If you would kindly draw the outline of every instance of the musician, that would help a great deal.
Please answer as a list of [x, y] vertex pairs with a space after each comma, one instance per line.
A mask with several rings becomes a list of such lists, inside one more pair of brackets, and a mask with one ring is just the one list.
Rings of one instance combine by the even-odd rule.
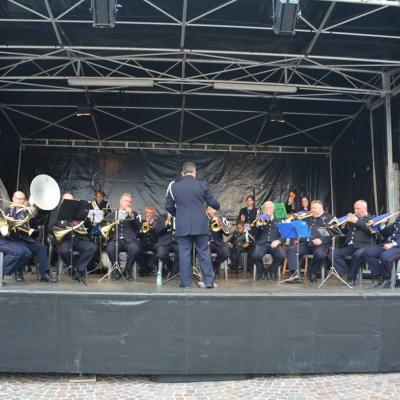
[[362, 256], [363, 260], [367, 262], [373, 277], [380, 275], [384, 281], [374, 286], [380, 288], [386, 288], [390, 287], [390, 280], [391, 270], [393, 262], [400, 259], [400, 216], [398, 216], [394, 223], [389, 225], [379, 232], [385, 238], [384, 243], [366, 248]]
[[240, 220], [245, 224], [249, 224], [250, 225], [253, 223], [257, 216], [257, 209], [255, 206], [255, 197], [252, 195], [248, 195], [246, 198], [246, 207], [240, 209], [239, 215], [238, 218]]
[[231, 263], [230, 268], [234, 269], [238, 269], [240, 261], [241, 254], [249, 250], [252, 244], [251, 234], [250, 236], [244, 229], [244, 223], [239, 220], [236, 223], [236, 228], [232, 235], [228, 241], [228, 245], [230, 252], [230, 256]]
[[273, 260], [270, 271], [271, 272], [270, 277], [275, 280], [279, 266], [285, 257], [285, 251], [282, 246], [282, 241], [277, 223], [281, 222], [274, 217], [274, 211], [275, 207], [273, 201], [266, 201], [263, 205], [263, 213], [267, 216], [266, 220], [257, 222], [256, 227], [255, 246], [252, 255], [257, 268], [257, 272], [256, 279], [259, 280], [265, 276], [264, 271], [263, 256], [266, 254], [272, 254]]
[[212, 269], [210, 252], [208, 245], [208, 233], [209, 231], [208, 220], [205, 209], [205, 204], [210, 205], [218, 211], [220, 204], [211, 194], [206, 181], [196, 179], [196, 165], [192, 162], [184, 162], [182, 170], [182, 178], [170, 183], [166, 195], [165, 208], [171, 215], [176, 216], [176, 236], [179, 246], [180, 286], [184, 288], [191, 288], [192, 278], [192, 245], [195, 244], [198, 258], [202, 272], [202, 280], [207, 288], [214, 288], [214, 274]]
[[[133, 196], [129, 193], [124, 193], [120, 196], [118, 215], [118, 219], [123, 219], [118, 225], [118, 250], [127, 252], [127, 260], [125, 269], [123, 273], [127, 280], [132, 281], [132, 268], [140, 252], [140, 246], [138, 236], [141, 225], [139, 220], [138, 213], [132, 210], [133, 200]], [[106, 251], [113, 266], [116, 261], [116, 242], [115, 231], [111, 234], [111, 238], [107, 244]], [[116, 212], [113, 212], [106, 217], [109, 221], [116, 219]], [[116, 278], [119, 277], [115, 275]]]
[[[333, 264], [339, 275], [348, 275], [348, 280], [350, 285], [354, 285], [356, 278], [362, 259], [362, 255], [366, 248], [373, 244], [373, 236], [367, 224], [367, 222], [371, 220], [372, 216], [368, 213], [367, 206], [367, 202], [363, 200], [359, 200], [354, 203], [354, 214], [349, 215], [348, 221], [345, 225], [344, 230], [346, 231], [345, 246], [334, 250], [334, 255]], [[347, 265], [345, 257], [348, 256], [352, 256], [350, 266]], [[332, 254], [330, 252], [329, 259], [332, 259]]]
[[[88, 265], [95, 256], [97, 249], [96, 245], [92, 242], [88, 236], [79, 235], [78, 233], [75, 233], [72, 240], [71, 233], [67, 233], [62, 239], [59, 244], [60, 255], [65, 265], [70, 265], [71, 261], [71, 250], [79, 252], [80, 254], [76, 264], [77, 275], [72, 274], [72, 278], [76, 280], [85, 280], [86, 272]], [[48, 226], [48, 230], [54, 238], [54, 227], [64, 228], [80, 225], [83, 221], [65, 221], [59, 219], [59, 215], [60, 207], [57, 207], [51, 214]], [[62, 200], [74, 200], [72, 193], [65, 193], [62, 198]], [[85, 227], [89, 227], [90, 223], [86, 218], [85, 223]]]
[[[139, 234], [140, 248], [140, 253], [138, 257], [138, 263], [140, 267], [139, 272], [140, 276], [148, 276], [153, 270], [156, 257], [154, 256], [155, 250], [155, 244], [157, 241], [157, 235], [153, 228], [154, 226], [156, 212], [154, 207], [149, 207], [149, 206], [145, 208], [144, 218], [141, 223], [141, 226]], [[150, 252], [153, 254], [145, 254], [145, 252]]]
[[[157, 218], [154, 224], [154, 231], [157, 235], [157, 241], [154, 247], [155, 252], [156, 260], [161, 260], [166, 267], [168, 275], [168, 277], [175, 275], [179, 272], [179, 254], [178, 243], [174, 236], [174, 228], [172, 222], [172, 218], [166, 213]], [[173, 262], [171, 262], [170, 253], [174, 253], [175, 257]]]
[[212, 262], [213, 269], [215, 274], [219, 274], [221, 264], [228, 259], [229, 255], [229, 250], [228, 246], [224, 241], [224, 237], [229, 235], [222, 229], [216, 232], [211, 229], [211, 224], [214, 222], [219, 222], [221, 224], [220, 218], [218, 218], [216, 209], [210, 206], [207, 206], [206, 211], [209, 221], [210, 230], [209, 231], [209, 242], [210, 252], [216, 254], [216, 258]]
[[0, 235], [0, 252], [3, 252], [3, 276], [0, 277], [3, 281], [4, 275], [10, 275], [15, 274], [17, 282], [21, 282], [19, 271], [22, 271], [28, 262], [32, 255], [32, 252], [25, 246], [21, 243], [11, 240]]
[[[31, 230], [29, 221], [20, 226], [24, 231], [16, 229], [16, 231], [12, 233], [11, 238], [13, 240], [24, 246], [30, 250], [36, 258], [39, 265], [40, 282], [52, 283], [57, 282], [49, 276], [48, 271], [49, 266], [47, 249], [45, 245], [37, 241], [30, 235]], [[20, 207], [25, 205], [26, 199], [25, 195], [22, 191], [17, 191], [13, 194], [12, 201], [12, 206], [9, 211], [8, 215], [16, 220], [22, 220], [29, 215], [28, 209]], [[24, 281], [23, 270], [22, 268], [18, 273], [20, 281]]]
[[[324, 211], [322, 201], [318, 200], [313, 200], [311, 203], [311, 207], [310, 211], [313, 216], [306, 220], [311, 233], [311, 237], [307, 239], [300, 239], [298, 260], [301, 260], [304, 255], [311, 254], [314, 256], [309, 271], [309, 278], [311, 282], [316, 282], [316, 273], [319, 268], [326, 257], [331, 243], [331, 237], [318, 229], [322, 228], [326, 228], [328, 224], [332, 219], [332, 215]], [[288, 247], [287, 251], [288, 265], [290, 270], [294, 272], [297, 268], [297, 243], [293, 243]]]
[[295, 204], [296, 194], [295, 192], [291, 191], [289, 194], [288, 199], [285, 203], [285, 207], [286, 211], [288, 214], [292, 214], [295, 212], [296, 208]]
[[102, 189], [98, 189], [95, 194], [95, 198], [92, 200], [91, 205], [92, 205], [92, 209], [97, 210], [103, 210], [104, 212], [104, 216], [107, 216], [110, 212], [111, 214], [111, 208], [110, 203], [106, 200], [105, 199], [105, 193]]
[[301, 196], [300, 201], [300, 206], [298, 211], [310, 211], [310, 199], [306, 196]]

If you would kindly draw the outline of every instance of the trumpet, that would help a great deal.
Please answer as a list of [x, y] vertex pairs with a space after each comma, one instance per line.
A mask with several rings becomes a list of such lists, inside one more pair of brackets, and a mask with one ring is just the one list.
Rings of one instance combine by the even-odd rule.
[[65, 236], [72, 232], [72, 231], [77, 234], [82, 235], [87, 235], [88, 233], [84, 227], [83, 226], [84, 221], [81, 222], [81, 223], [75, 226], [65, 227], [54, 227], [53, 230], [54, 236], [57, 242], [61, 242]]
[[398, 212], [386, 213], [373, 218], [369, 221], [366, 224], [369, 229], [371, 233], [375, 234], [379, 232], [379, 225], [385, 223], [395, 216], [397, 216], [400, 212], [400, 211], [396, 211]]
[[230, 224], [227, 220], [226, 218], [219, 218], [217, 217], [213, 219], [210, 225], [210, 227], [211, 231], [216, 232], [223, 231], [225, 235], [229, 235], [231, 232], [231, 228]]
[[301, 220], [312, 217], [314, 215], [310, 212], [304, 211], [300, 211], [291, 215], [291, 220], [298, 219], [296, 220]]
[[152, 228], [152, 224], [149, 222], [148, 221], [144, 221], [142, 224], [140, 231], [142, 233], [147, 234]]

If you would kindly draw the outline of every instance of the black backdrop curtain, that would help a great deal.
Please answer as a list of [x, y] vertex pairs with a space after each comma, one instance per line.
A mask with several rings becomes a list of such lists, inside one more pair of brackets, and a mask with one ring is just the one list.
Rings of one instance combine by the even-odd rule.
[[108, 199], [114, 207], [118, 205], [118, 199], [121, 193], [127, 191], [133, 193], [135, 200], [134, 208], [140, 212], [148, 205], [154, 205], [158, 211], [162, 211], [167, 187], [170, 181], [179, 178], [183, 161], [192, 160], [197, 164], [199, 178], [207, 180], [214, 194], [221, 203], [221, 214], [232, 218], [236, 217], [240, 208], [244, 205], [246, 195], [255, 192], [257, 205], [268, 199], [274, 201], [285, 201], [290, 191], [323, 200], [328, 210], [330, 207], [329, 158], [323, 155], [254, 154], [248, 153], [197, 152], [188, 153], [145, 151], [140, 150], [127, 152], [112, 150], [100, 150], [68, 148], [26, 148], [22, 156], [22, 165], [21, 186], [27, 193], [32, 178], [40, 173], [49, 174], [57, 180], [62, 192], [71, 191], [77, 198], [91, 200], [94, 196], [94, 192], [99, 186], [105, 191]]

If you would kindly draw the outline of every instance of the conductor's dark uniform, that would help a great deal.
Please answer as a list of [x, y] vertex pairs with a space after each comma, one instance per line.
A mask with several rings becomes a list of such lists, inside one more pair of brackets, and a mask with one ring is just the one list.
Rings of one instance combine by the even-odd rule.
[[207, 182], [195, 178], [189, 174], [176, 181], [170, 183], [167, 192], [165, 205], [165, 209], [171, 214], [176, 217], [176, 236], [179, 246], [179, 254], [181, 287], [189, 287], [192, 282], [192, 243], [196, 245], [197, 256], [199, 260], [202, 273], [202, 278], [205, 285], [213, 285], [214, 275], [212, 270], [211, 259], [208, 243], [208, 236], [209, 232], [208, 219], [205, 209], [207, 204], [217, 210], [220, 208], [220, 204], [212, 195], [209, 190]]

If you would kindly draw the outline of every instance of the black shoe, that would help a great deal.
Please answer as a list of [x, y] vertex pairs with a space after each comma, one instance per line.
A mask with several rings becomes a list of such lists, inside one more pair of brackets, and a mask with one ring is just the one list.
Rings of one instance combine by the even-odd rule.
[[27, 270], [28, 273], [31, 273], [32, 271], [32, 269], [30, 265], [28, 265]]
[[348, 284], [351, 286], [355, 286], [356, 284], [355, 280], [350, 279], [349, 281], [348, 279]]
[[45, 274], [40, 276], [40, 282], [52, 283], [56, 283], [57, 281], [52, 278], [47, 274]]
[[16, 283], [20, 283], [25, 282], [24, 276], [22, 271], [19, 271], [15, 273], [15, 281]]
[[119, 270], [115, 269], [112, 273], [111, 276], [112, 280], [119, 280], [122, 276]]
[[214, 288], [214, 284], [212, 283], [208, 283], [207, 285], [206, 283], [206, 288], [209, 289], [210, 289]]
[[123, 275], [127, 281], [133, 281], [132, 270], [125, 270], [123, 273]]
[[313, 282], [317, 282], [316, 274], [315, 273], [311, 273], [309, 278], [310, 282], [315, 283]]
[[256, 276], [256, 280], [258, 281], [262, 279], [263, 274], [261, 274], [257, 272]]
[[375, 287], [379, 288], [389, 288], [391, 284], [391, 280], [389, 279], [385, 280], [379, 285]]

